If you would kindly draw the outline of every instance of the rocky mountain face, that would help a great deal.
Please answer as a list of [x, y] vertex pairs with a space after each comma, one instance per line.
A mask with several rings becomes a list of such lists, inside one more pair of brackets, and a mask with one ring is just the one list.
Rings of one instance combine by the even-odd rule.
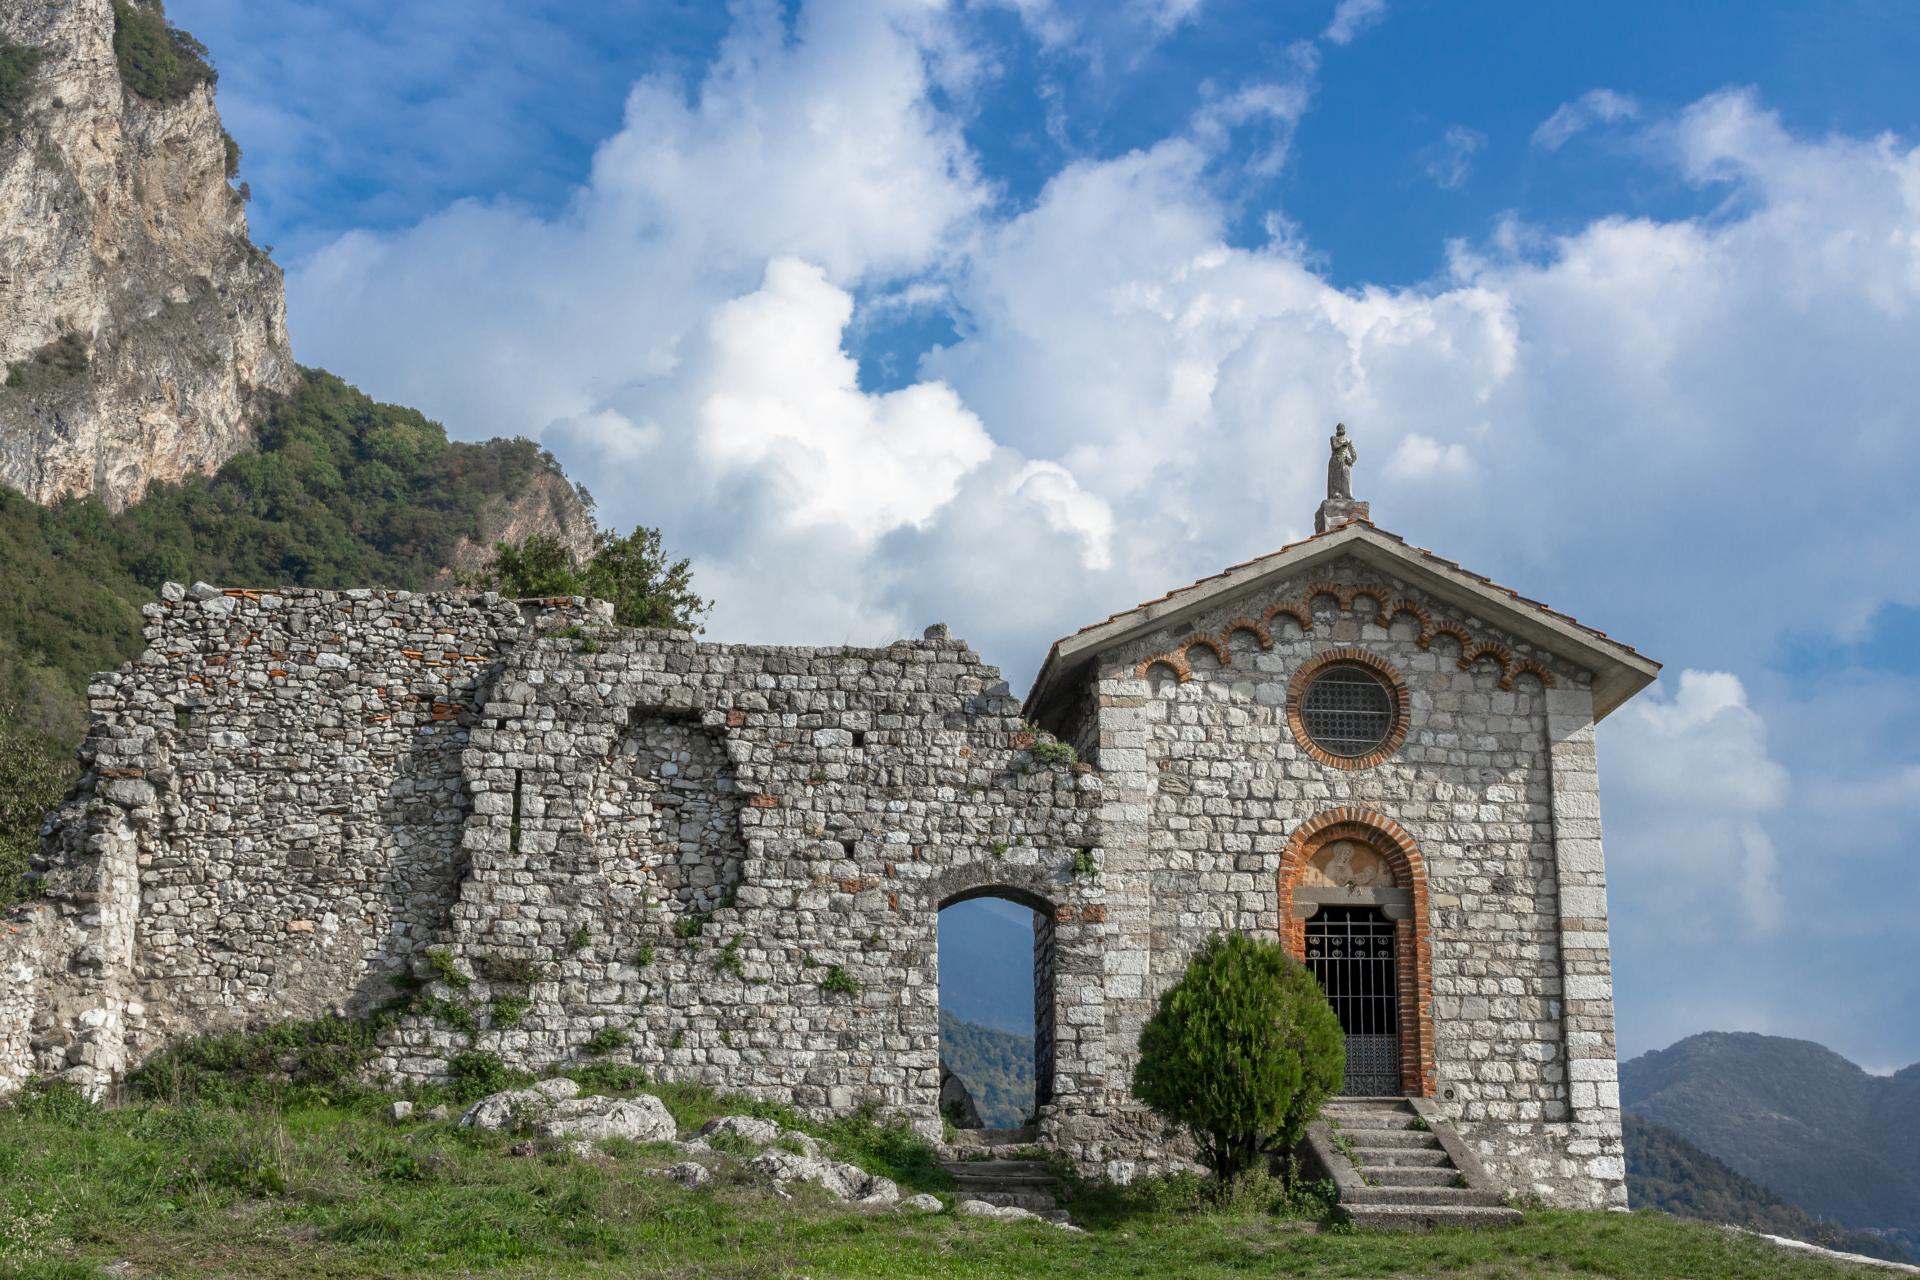
[[[42, 504], [74, 494], [98, 494], [115, 511], [138, 499], [150, 484], [208, 472], [250, 446], [263, 401], [292, 390], [298, 377], [287, 338], [282, 272], [249, 240], [244, 199], [229, 183], [229, 140], [216, 113], [211, 81], [175, 75], [169, 84], [164, 16], [147, 0], [9, 0], [0, 6], [0, 49], [26, 70], [12, 110], [0, 114], [0, 360], [9, 372], [0, 394], [0, 479]], [[114, 46], [118, 16], [162, 33], [134, 55], [163, 63], [160, 74], [128, 75]]]

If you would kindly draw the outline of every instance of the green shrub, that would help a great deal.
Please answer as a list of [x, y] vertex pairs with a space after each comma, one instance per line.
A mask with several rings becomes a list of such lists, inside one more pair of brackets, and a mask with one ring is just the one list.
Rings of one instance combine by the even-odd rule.
[[418, 1003], [418, 1012], [433, 1018], [470, 1037], [476, 1035], [479, 1030], [478, 1020], [473, 1010], [466, 1005], [456, 1001], [443, 999], [429, 999]]
[[331, 1016], [309, 1021], [286, 1021], [253, 1031], [216, 1034], [181, 1042], [151, 1057], [127, 1077], [132, 1095], [145, 1100], [181, 1103], [203, 1101], [231, 1105], [257, 1101], [283, 1101], [288, 1097], [341, 1098], [365, 1091], [358, 1079], [375, 1052], [373, 1027], [364, 1022]]
[[821, 989], [850, 996], [858, 994], [860, 986], [841, 964], [833, 964], [819, 983]]
[[1071, 765], [1077, 763], [1077, 751], [1071, 744], [1060, 742], [1049, 735], [1038, 740], [1029, 750], [1033, 759], [1044, 764]]
[[480, 974], [490, 982], [522, 984], [530, 984], [541, 980], [545, 974], [545, 967], [538, 961], [528, 958], [482, 954], [474, 958], [475, 967]]
[[517, 598], [587, 596], [613, 603], [616, 625], [701, 630], [700, 620], [711, 606], [691, 590], [691, 571], [688, 559], [670, 560], [657, 529], [641, 527], [622, 537], [603, 531], [597, 535], [592, 552], [584, 562], [578, 561], [557, 537], [535, 533], [517, 546], [504, 542], [495, 544], [493, 561], [475, 579], [473, 585]]
[[715, 967], [735, 977], [744, 979], [745, 975], [744, 961], [741, 955], [741, 937], [735, 934], [716, 955]]
[[631, 1035], [623, 1028], [609, 1025], [599, 1028], [581, 1047], [581, 1053], [591, 1056], [601, 1056], [627, 1046], [631, 1041]]
[[428, 948], [425, 955], [437, 979], [449, 987], [463, 991], [471, 987], [471, 979], [457, 967], [455, 959], [450, 950], [443, 947]]
[[707, 913], [692, 913], [674, 921], [674, 934], [681, 939], [690, 939], [697, 936], [701, 933], [708, 918]]
[[177, 101], [202, 84], [214, 84], [218, 76], [209, 62], [206, 47], [188, 33], [168, 23], [160, 0], [113, 0], [115, 24], [113, 47], [123, 83], [138, 96], [161, 102]]
[[635, 968], [644, 968], [650, 965], [654, 959], [656, 954], [655, 948], [650, 944], [644, 944], [637, 948], [632, 957], [632, 962]]
[[60, 385], [85, 373], [90, 363], [84, 339], [77, 333], [68, 330], [34, 352], [29, 358], [9, 364], [5, 382], [5, 387], [31, 393]]
[[1079, 878], [1097, 878], [1100, 873], [1099, 863], [1091, 847], [1076, 850], [1070, 866], [1072, 875]]
[[530, 1005], [527, 999], [510, 995], [495, 995], [491, 1000], [489, 1016], [490, 1025], [497, 1028], [510, 1028], [519, 1024]]
[[1276, 944], [1231, 934], [1214, 936], [1198, 951], [1180, 980], [1164, 994], [1140, 1037], [1140, 1053], [1132, 1084], [1133, 1094], [1165, 1119], [1191, 1132], [1222, 1188], [1262, 1158], [1291, 1150], [1323, 1102], [1341, 1085], [1344, 1069], [1344, 1041], [1339, 1022], [1310, 973]]
[[611, 1094], [630, 1093], [646, 1088], [649, 1083], [649, 1077], [644, 1069], [633, 1065], [597, 1061], [565, 1069], [555, 1073], [575, 1081], [588, 1093]]
[[232, 135], [223, 128], [222, 133], [225, 175], [230, 181], [239, 175], [242, 157], [241, 148]]
[[0, 138], [7, 136], [18, 122], [21, 110], [30, 94], [33, 79], [45, 55], [41, 49], [15, 44], [0, 38]]
[[582, 922], [568, 938], [567, 947], [570, 952], [578, 952], [584, 950], [591, 945], [592, 936], [589, 927]]
[[71, 751], [17, 722], [20, 712], [17, 705], [0, 704], [0, 907], [24, 893], [30, 861], [40, 845], [40, 829], [45, 815], [58, 804], [75, 771]]
[[471, 1050], [450, 1056], [447, 1066], [449, 1088], [458, 1101], [471, 1102], [494, 1093], [523, 1086], [534, 1078], [529, 1074], [507, 1068], [497, 1055], [484, 1051]]
[[22, 1117], [74, 1127], [81, 1127], [98, 1114], [97, 1110], [78, 1087], [65, 1081], [32, 1079], [22, 1086], [10, 1100], [10, 1107]]

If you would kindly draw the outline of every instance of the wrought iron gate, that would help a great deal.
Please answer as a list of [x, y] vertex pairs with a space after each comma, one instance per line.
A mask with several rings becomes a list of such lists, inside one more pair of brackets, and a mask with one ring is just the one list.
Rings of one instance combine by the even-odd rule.
[[1326, 906], [1306, 922], [1305, 960], [1331, 1003], [1346, 1034], [1346, 1071], [1344, 1092], [1350, 1095], [1396, 1096], [1402, 1093], [1399, 1051], [1395, 925], [1375, 907]]

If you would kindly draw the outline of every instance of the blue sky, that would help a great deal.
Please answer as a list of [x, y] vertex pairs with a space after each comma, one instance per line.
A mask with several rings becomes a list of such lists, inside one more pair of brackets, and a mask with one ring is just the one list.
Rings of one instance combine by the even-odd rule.
[[1755, 1029], [1822, 1040], [1877, 1070], [1920, 1059], [1920, 841], [1920, 593], [1915, 406], [1920, 404], [1920, 10], [1900, 3], [1459, 5], [1392, 0], [1240, 5], [1223, 0], [909, 0], [779, 5], [173, 0], [170, 13], [213, 49], [224, 117], [245, 150], [254, 231], [287, 268], [295, 353], [469, 436], [535, 435], [597, 494], [608, 524], [654, 523], [695, 559], [720, 639], [881, 642], [941, 618], [1024, 684], [1050, 640], [1088, 620], [1292, 539], [1308, 527], [1327, 427], [1344, 418], [1362, 449], [1357, 484], [1381, 524], [1615, 633], [1667, 663], [1666, 679], [1602, 728], [1623, 1052], [1638, 1053], [1699, 1029]]

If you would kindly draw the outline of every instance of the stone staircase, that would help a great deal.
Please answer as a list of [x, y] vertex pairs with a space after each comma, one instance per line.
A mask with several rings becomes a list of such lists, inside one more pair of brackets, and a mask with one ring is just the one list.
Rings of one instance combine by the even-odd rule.
[[940, 1166], [954, 1177], [956, 1200], [980, 1200], [992, 1205], [1023, 1208], [1055, 1223], [1065, 1223], [1069, 1216], [1058, 1205], [1058, 1184], [1046, 1160], [1032, 1157], [1039, 1131], [1030, 1127], [1017, 1129], [965, 1129], [957, 1131]]
[[1428, 1100], [1396, 1098], [1338, 1098], [1328, 1103], [1307, 1134], [1308, 1151], [1337, 1185], [1340, 1203], [1356, 1227], [1420, 1232], [1436, 1226], [1500, 1227], [1520, 1222], [1520, 1213], [1505, 1205], [1503, 1191], [1490, 1180], [1477, 1159]]

